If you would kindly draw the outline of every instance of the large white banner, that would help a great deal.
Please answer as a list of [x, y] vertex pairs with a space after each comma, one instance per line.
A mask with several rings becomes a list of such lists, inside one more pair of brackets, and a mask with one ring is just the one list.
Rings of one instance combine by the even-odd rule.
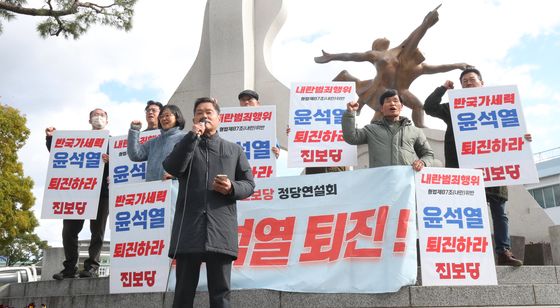
[[493, 253], [488, 212], [485, 196], [482, 171], [472, 169], [432, 168], [425, 168], [420, 172], [416, 174], [416, 189], [422, 280], [422, 285], [426, 286], [443, 285], [496, 285], [497, 281]]
[[220, 115], [220, 122], [219, 133], [221, 137], [229, 141], [239, 144], [243, 149], [252, 169], [254, 178], [268, 178], [276, 175], [276, 159], [271, 148], [276, 146], [276, 106], [261, 106], [259, 107], [234, 107], [222, 108]]
[[108, 141], [109, 132], [105, 130], [71, 131], [62, 131], [56, 130], [53, 134], [48, 167], [41, 214], [41, 219], [96, 219], [102, 181], [107, 180], [103, 178], [104, 163], [102, 159], [102, 154], [106, 153]]
[[171, 180], [115, 185], [111, 187], [109, 208], [110, 212], [111, 246], [110, 293], [165, 292], [170, 262], [168, 256], [170, 234], [172, 219], [172, 203]]
[[[139, 182], [144, 182], [146, 177], [147, 163], [146, 161], [136, 162], [131, 161], [127, 153], [127, 135], [123, 135], [121, 136], [115, 136], [110, 138], [109, 148], [110, 162], [109, 176], [111, 184], [134, 183]], [[149, 131], [140, 132], [139, 143], [142, 144], [160, 135], [160, 130], [153, 130]]]
[[[255, 193], [247, 200], [238, 202], [239, 240], [239, 254], [232, 271], [232, 289], [268, 289], [297, 292], [342, 293], [375, 293], [396, 292], [403, 286], [416, 284], [417, 273], [416, 237], [414, 195], [414, 175], [411, 166], [396, 166], [326, 174], [258, 179]], [[199, 290], [206, 290], [206, 273], [203, 268], [200, 277]]]
[[291, 92], [289, 121], [290, 131], [288, 138], [288, 167], [318, 167], [341, 166], [357, 166], [357, 146], [349, 145], [343, 140], [341, 122], [348, 102], [355, 100], [355, 82], [329, 82], [327, 83], [296, 83], [292, 84]]
[[484, 87], [453, 90], [449, 91], [449, 102], [459, 163], [461, 168], [475, 168], [483, 170], [485, 185], [489, 187], [535, 183], [539, 181], [531, 149], [530, 143], [524, 139], [524, 135], [527, 131], [518, 91], [516, 86], [501, 86], [497, 87]]

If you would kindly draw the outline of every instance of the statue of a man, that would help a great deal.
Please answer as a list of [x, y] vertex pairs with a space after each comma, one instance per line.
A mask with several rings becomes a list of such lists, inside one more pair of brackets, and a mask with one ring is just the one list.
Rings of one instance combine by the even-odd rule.
[[389, 88], [396, 89], [402, 98], [404, 105], [412, 109], [412, 120], [417, 127], [424, 127], [424, 113], [422, 109], [423, 104], [409, 89], [412, 82], [422, 74], [432, 74], [450, 71], [456, 69], [464, 70], [469, 65], [465, 63], [434, 65], [423, 63], [425, 59], [418, 47], [420, 41], [426, 33], [438, 20], [438, 9], [441, 5], [426, 15], [421, 25], [412, 32], [399, 46], [389, 49], [390, 41], [386, 38], [379, 38], [374, 41], [371, 50], [365, 52], [330, 54], [324, 51], [322, 56], [314, 58], [316, 63], [326, 63], [332, 61], [346, 61], [363, 62], [367, 61], [373, 64], [376, 68], [377, 73], [374, 79], [362, 81], [350, 74], [345, 70], [338, 74], [333, 80], [342, 81], [355, 81], [357, 93], [359, 97], [359, 110], [366, 104], [375, 110], [374, 120], [382, 119], [382, 115], [380, 111], [379, 96]]

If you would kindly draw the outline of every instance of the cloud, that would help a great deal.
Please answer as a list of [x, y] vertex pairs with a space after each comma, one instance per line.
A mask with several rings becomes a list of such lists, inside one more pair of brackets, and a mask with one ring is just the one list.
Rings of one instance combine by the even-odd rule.
[[[555, 1], [537, 1], [529, 5], [523, 1], [492, 1], [477, 0], [467, 2], [443, 1], [439, 11], [439, 20], [426, 34], [419, 45], [426, 58], [426, 63], [435, 64], [466, 62], [482, 70], [486, 85], [518, 84], [524, 106], [531, 106], [533, 100], [556, 96], [556, 83], [549, 83], [536, 73], [539, 64], [537, 58], [525, 57], [533, 61], [521, 62], [512, 62], [508, 56], [512, 49], [528, 41], [534, 44], [560, 27], [560, 16], [555, 14]], [[344, 1], [290, 1], [288, 18], [275, 43], [272, 57], [273, 71], [279, 79], [288, 86], [293, 82], [330, 80], [344, 68], [360, 79], [372, 79], [375, 75], [375, 68], [368, 62], [331, 62], [327, 64], [314, 64], [313, 57], [320, 55], [322, 49], [331, 52], [362, 52], [370, 49], [372, 40], [379, 37], [389, 37], [392, 46], [399, 44], [421, 23], [423, 18], [433, 7], [425, 2], [397, 1], [383, 3], [368, 1]], [[422, 100], [447, 79], [458, 82], [459, 70], [446, 73], [420, 76], [411, 86], [412, 92]], [[543, 133], [543, 137], [535, 136], [534, 149], [543, 150], [551, 146], [560, 146], [559, 142], [542, 142], [552, 132], [548, 126], [541, 127], [541, 122], [530, 117], [530, 128]], [[443, 122], [427, 117], [429, 127], [444, 128]], [[366, 123], [370, 114], [360, 116], [361, 123]], [[321, 33], [315, 40], [303, 39]], [[529, 36], [535, 40], [523, 40]], [[532, 48], [522, 48], [530, 52]], [[557, 118], [559, 113], [553, 113]]]
[[[132, 95], [116, 99], [110, 92], [102, 91], [102, 85], [110, 83], [123, 85], [140, 93], [148, 89], [164, 103], [171, 96], [188, 71], [198, 52], [205, 0], [188, 1], [168, 0], [164, 5], [156, 1], [138, 1], [133, 30], [127, 33], [98, 25], [76, 42], [57, 38], [40, 39], [35, 30], [37, 19], [19, 16], [15, 21], [4, 23], [4, 32], [0, 37], [0, 100], [21, 110], [27, 117], [32, 135], [19, 155], [24, 164], [25, 173], [33, 178], [36, 184], [34, 191], [37, 200], [35, 212], [39, 213], [48, 157], [44, 144], [44, 127], [55, 126], [59, 129], [89, 129], [87, 113], [97, 106], [109, 112], [109, 126], [112, 135], [126, 134], [131, 119], [144, 119], [143, 109], [146, 101], [155, 98]], [[533, 149], [543, 150], [559, 145], [557, 139], [549, 138], [558, 127], [559, 112], [550, 106], [558, 106], [560, 96], [555, 87], [535, 74], [538, 65], [530, 62], [520, 63], [507, 57], [511, 50], [525, 42], [522, 38], [533, 37], [536, 45], [540, 36], [551, 34], [560, 24], [555, 1], [492, 1], [476, 0], [465, 2], [445, 0], [439, 10], [440, 20], [425, 36], [419, 46], [426, 57], [426, 62], [434, 64], [466, 62], [482, 68], [487, 85], [518, 84], [523, 101], [528, 124], [534, 136]], [[334, 62], [320, 65], [313, 62], [313, 57], [320, 55], [321, 49], [333, 52], [356, 52], [370, 49], [372, 40], [379, 37], [388, 37], [394, 46], [402, 42], [436, 4], [419, 1], [369, 1], [307, 0], [289, 2], [287, 20], [274, 43], [272, 51], [272, 69], [277, 78], [289, 87], [292, 82], [330, 80], [344, 68], [362, 79], [374, 78], [375, 68], [369, 63]], [[458, 80], [458, 70], [447, 73], [419, 77], [410, 88], [421, 100], [447, 79]], [[37, 233], [44, 239], [60, 244], [61, 222], [43, 219]], [[427, 122], [431, 127], [444, 128], [441, 121], [428, 117]], [[366, 123], [373, 113], [366, 109], [360, 119]], [[87, 226], [81, 236], [89, 237]]]

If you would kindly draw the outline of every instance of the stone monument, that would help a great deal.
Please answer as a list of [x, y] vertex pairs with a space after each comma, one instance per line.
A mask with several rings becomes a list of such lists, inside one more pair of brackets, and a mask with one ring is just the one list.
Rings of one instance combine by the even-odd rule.
[[[272, 75], [269, 69], [271, 60], [270, 52], [273, 41], [284, 22], [286, 18], [286, 2], [282, 0], [252, 1], [248, 0], [208, 0], [206, 5], [202, 35], [199, 51], [196, 59], [190, 70], [168, 102], [180, 106], [187, 118], [191, 115], [194, 101], [197, 97], [210, 96], [217, 98], [220, 106], [235, 107], [239, 104], [237, 98], [238, 93], [245, 89], [252, 89], [258, 92], [260, 96], [260, 102], [264, 105], [277, 105], [277, 126], [284, 128], [288, 121], [288, 108], [290, 96], [289, 90]], [[285, 149], [287, 142], [287, 137], [285, 133], [278, 133], [277, 137], [281, 146]]]

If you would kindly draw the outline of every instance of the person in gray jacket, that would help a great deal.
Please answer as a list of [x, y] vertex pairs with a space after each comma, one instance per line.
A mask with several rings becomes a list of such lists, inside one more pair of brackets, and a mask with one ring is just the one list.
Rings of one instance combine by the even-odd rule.
[[164, 170], [179, 179], [179, 190], [168, 255], [176, 260], [176, 285], [173, 307], [192, 307], [198, 282], [201, 263], [206, 262], [210, 307], [230, 307], [230, 286], [232, 262], [238, 257], [238, 230], [236, 200], [242, 200], [252, 195], [255, 186], [251, 168], [241, 147], [220, 137], [217, 130], [220, 123], [219, 116], [220, 109], [214, 98], [200, 98], [195, 101], [193, 124], [191, 131], [177, 144], [163, 163]]
[[142, 125], [138, 119], [131, 122], [131, 128], [129, 129], [127, 145], [127, 154], [132, 161], [147, 161], [146, 181], [154, 181], [172, 178], [169, 174], [164, 171], [162, 164], [163, 161], [172, 150], [176, 143], [180, 141], [185, 136], [186, 132], [182, 131], [185, 125], [185, 121], [179, 108], [174, 105], [165, 105], [158, 116], [159, 126], [161, 129], [161, 134], [157, 137], [149, 140], [142, 144], [139, 141], [140, 130]]
[[343, 137], [346, 142], [352, 145], [368, 144], [369, 162], [369, 168], [396, 165], [411, 165], [415, 171], [419, 171], [426, 166], [431, 166], [434, 156], [433, 152], [422, 130], [412, 125], [412, 123], [408, 118], [399, 116], [403, 106], [397, 91], [392, 89], [388, 89], [380, 97], [381, 111], [383, 115], [383, 119], [379, 120], [375, 120], [361, 129], [357, 129], [355, 125], [355, 114], [359, 107], [358, 102], [351, 102], [347, 104], [347, 110], [343, 116], [342, 123]]

